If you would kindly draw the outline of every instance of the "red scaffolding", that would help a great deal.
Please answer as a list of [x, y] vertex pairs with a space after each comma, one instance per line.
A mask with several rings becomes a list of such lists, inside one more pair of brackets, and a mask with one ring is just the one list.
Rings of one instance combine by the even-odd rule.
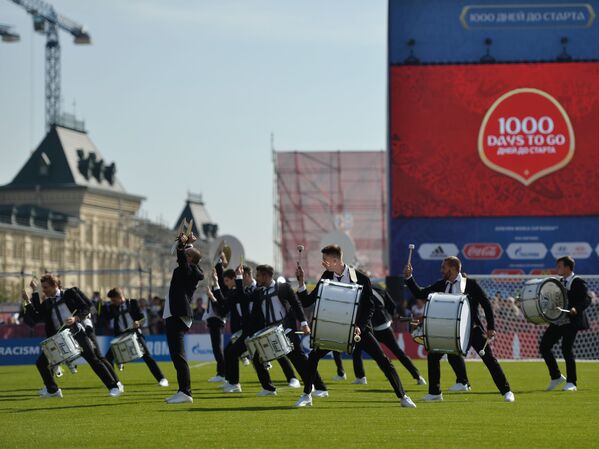
[[273, 152], [275, 172], [275, 265], [285, 276], [293, 277], [298, 256], [297, 245], [304, 245], [303, 265], [308, 278], [315, 279], [322, 273], [320, 249], [323, 237], [333, 231], [346, 234], [353, 242], [356, 254], [355, 260], [349, 260], [374, 277], [384, 277], [387, 272], [385, 252], [387, 244], [386, 201], [386, 156], [384, 151], [293, 152]]

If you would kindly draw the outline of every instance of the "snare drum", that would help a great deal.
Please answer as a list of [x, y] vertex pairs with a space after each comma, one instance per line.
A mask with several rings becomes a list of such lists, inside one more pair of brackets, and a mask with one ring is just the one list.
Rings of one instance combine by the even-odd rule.
[[246, 339], [246, 347], [252, 359], [257, 353], [261, 362], [265, 363], [282, 357], [293, 351], [293, 346], [286, 334], [282, 325], [278, 324], [261, 330]]
[[427, 352], [451, 354], [466, 355], [470, 344], [471, 316], [470, 304], [466, 295], [443, 293], [431, 293], [428, 297], [424, 310], [423, 331], [424, 346]]
[[139, 341], [138, 332], [128, 332], [110, 341], [111, 347], [116, 363], [122, 364], [136, 360], [143, 357], [144, 353], [143, 349]]
[[62, 363], [68, 363], [75, 360], [80, 357], [82, 350], [69, 329], [65, 329], [58, 333], [41, 342], [41, 349], [46, 356], [51, 367], [59, 365]]
[[323, 280], [320, 284], [312, 324], [312, 332], [310, 338], [310, 347], [315, 348], [349, 353], [353, 352], [355, 323], [359, 301], [363, 287], [358, 284], [348, 284], [336, 282], [329, 280]]
[[554, 278], [546, 278], [544, 279], [533, 279], [526, 282], [522, 290], [520, 298], [520, 306], [527, 321], [536, 324], [545, 324], [549, 323], [558, 324], [564, 324], [568, 322], [567, 313], [560, 311], [559, 308], [567, 309], [568, 302], [566, 290], [559, 280]]

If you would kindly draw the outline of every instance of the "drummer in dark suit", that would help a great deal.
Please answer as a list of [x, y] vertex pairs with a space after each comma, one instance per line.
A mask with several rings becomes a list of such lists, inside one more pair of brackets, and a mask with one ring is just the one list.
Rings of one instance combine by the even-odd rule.
[[[326, 271], [322, 275], [317, 285], [311, 293], [307, 292], [304, 282], [304, 273], [302, 267], [298, 265], [296, 274], [299, 284], [298, 295], [304, 307], [308, 307], [316, 302], [320, 284], [323, 280], [327, 279], [342, 283], [362, 285], [363, 289], [360, 297], [355, 326], [355, 334], [361, 338], [361, 346], [377, 363], [386, 376], [400, 401], [402, 407], [416, 408], [416, 406], [405, 393], [398, 375], [392, 364], [382, 350], [373, 334], [371, 320], [374, 309], [370, 279], [365, 275], [348, 266], [344, 263], [341, 248], [337, 245], [330, 245], [322, 248], [322, 264]], [[313, 349], [309, 356], [309, 366], [310, 380], [314, 379], [320, 359], [331, 351], [323, 349]], [[296, 407], [312, 406], [312, 382], [306, 382], [304, 386], [304, 393], [296, 403]]]
[[[573, 345], [578, 331], [588, 329], [589, 323], [584, 311], [590, 303], [586, 281], [574, 274], [575, 261], [572, 257], [566, 256], [557, 259], [557, 271], [566, 290], [567, 294], [569, 313], [562, 324], [550, 324], [542, 337], [540, 345], [540, 351], [548, 368], [551, 379], [547, 391], [553, 390], [561, 384], [566, 381], [563, 391], [577, 391], [577, 380], [575, 358], [573, 350]], [[566, 365], [567, 378], [563, 376], [559, 369], [555, 358], [552, 353], [552, 347], [562, 338], [562, 351]]]
[[[112, 303], [102, 306], [106, 319], [112, 321], [115, 336], [119, 336], [129, 332], [136, 333], [140, 345], [143, 350], [143, 359], [160, 386], [165, 387], [169, 386], [168, 380], [164, 376], [158, 365], [151, 355], [146, 344], [145, 339], [141, 330], [141, 322], [144, 316], [140, 309], [138, 301], [134, 299], [126, 299], [121, 289], [114, 287], [106, 294]], [[110, 347], [105, 357], [111, 364], [114, 359], [114, 355]]]
[[[120, 396], [124, 390], [117, 382], [106, 367], [107, 362], [99, 359], [93, 343], [86, 334], [85, 329], [82, 323], [90, 312], [91, 301], [77, 288], [61, 289], [58, 279], [50, 274], [45, 274], [40, 280], [41, 287], [45, 300], [41, 300], [36, 283], [32, 282], [31, 286], [34, 291], [31, 299], [31, 303], [26, 306], [26, 312], [29, 322], [44, 322], [47, 336], [53, 336], [62, 329], [69, 329], [74, 338], [80, 346], [82, 351], [81, 355], [88, 363], [109, 391], [109, 395], [113, 397]], [[64, 397], [53, 378], [46, 355], [42, 353], [36, 361], [37, 368], [46, 386], [39, 392], [41, 398]]]
[[[416, 298], [427, 298], [430, 293], [441, 292], [456, 294], [464, 293], [468, 297], [472, 318], [471, 323], [470, 344], [478, 353], [482, 350], [487, 339], [491, 339], [495, 336], [494, 323], [494, 318], [491, 304], [486, 294], [474, 279], [466, 278], [461, 272], [461, 261], [456, 257], [451, 256], [444, 259], [441, 266], [442, 279], [427, 287], [420, 288], [413, 277], [413, 270], [411, 265], [407, 265], [404, 270], [405, 283]], [[494, 356], [491, 347], [487, 345], [482, 359], [489, 370], [496, 385], [506, 402], [514, 402], [515, 398], [508, 382], [497, 360]], [[440, 361], [443, 355], [439, 353], [428, 353], [428, 362], [429, 393], [422, 399], [426, 401], [442, 401], [443, 397], [440, 388]], [[478, 314], [479, 305], [484, 309], [487, 326], [486, 336]]]

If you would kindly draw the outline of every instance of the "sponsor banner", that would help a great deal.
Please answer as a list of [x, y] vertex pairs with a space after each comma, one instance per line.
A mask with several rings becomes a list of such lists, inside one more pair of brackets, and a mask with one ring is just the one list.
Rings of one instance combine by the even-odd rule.
[[519, 260], [540, 260], [544, 259], [547, 253], [547, 247], [542, 243], [511, 243], [507, 248], [506, 253], [510, 259]]
[[10, 365], [33, 364], [41, 354], [41, 350], [40, 343], [44, 340], [41, 338], [29, 338], [27, 339], [10, 339], [0, 340], [0, 365]]
[[502, 246], [497, 243], [467, 243], [462, 249], [462, 253], [466, 259], [475, 260], [495, 260], [500, 258], [503, 252]]
[[390, 164], [389, 162], [391, 218], [580, 216], [599, 215], [599, 196], [588, 180], [599, 179], [599, 166], [596, 162], [595, 144], [599, 117], [599, 62], [574, 63], [449, 65], [436, 66], [422, 65], [390, 67]]
[[[554, 270], [557, 255], [572, 255], [576, 260], [576, 272], [582, 274], [595, 274], [599, 262], [599, 217], [540, 217], [532, 218], [516, 217], [496, 218], [486, 217], [482, 218], [467, 218], [395, 219], [390, 222], [390, 274], [401, 276], [408, 256], [408, 244], [414, 244], [418, 250], [413, 253], [412, 262], [416, 278], [420, 284], [425, 285], [439, 278], [439, 267], [444, 254], [457, 256], [462, 260], [465, 272], [471, 274], [525, 274]], [[576, 236], [577, 242], [564, 242], [564, 236]], [[462, 248], [451, 253], [450, 248]]]
[[[446, 63], [451, 62], [480, 63], [487, 54], [496, 62], [533, 61], [543, 61], [556, 60], [562, 49], [560, 42], [565, 35], [570, 40], [563, 45], [566, 53], [582, 60], [599, 58], [599, 22], [596, 18], [599, 8], [599, 0], [590, 0], [579, 2], [554, 1], [476, 0], [389, 0], [389, 19], [388, 58], [391, 64], [401, 64], [416, 59], [421, 63]], [[487, 53], [484, 43], [485, 39], [490, 39]]]
[[551, 253], [555, 259], [560, 257], [567, 256], [571, 256], [577, 259], [586, 259], [592, 256], [593, 251], [591, 245], [587, 242], [555, 242], [551, 248]]

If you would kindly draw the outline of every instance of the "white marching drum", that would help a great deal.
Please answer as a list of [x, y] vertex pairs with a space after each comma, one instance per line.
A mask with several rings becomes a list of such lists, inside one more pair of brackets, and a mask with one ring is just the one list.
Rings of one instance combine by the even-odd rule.
[[55, 366], [73, 361], [80, 357], [82, 350], [69, 329], [65, 329], [58, 333], [41, 342], [41, 348], [48, 360], [50, 366]]
[[521, 308], [526, 319], [530, 322], [536, 324], [548, 324], [546, 323], [560, 324], [567, 323], [568, 319], [567, 314], [559, 309], [567, 309], [568, 303], [566, 290], [558, 279], [552, 278], [546, 278], [544, 279], [533, 279], [526, 282], [521, 292], [520, 299]]
[[470, 344], [471, 320], [470, 304], [466, 295], [443, 293], [431, 293], [428, 297], [424, 310], [423, 331], [424, 346], [427, 352], [466, 355]]
[[110, 341], [111, 347], [116, 363], [122, 364], [136, 360], [143, 357], [144, 353], [143, 349], [139, 341], [138, 332], [128, 332]]
[[246, 339], [246, 347], [252, 359], [257, 352], [260, 361], [264, 363], [283, 357], [293, 350], [293, 345], [285, 333], [283, 326], [281, 324], [268, 327], [257, 332]]
[[353, 352], [355, 323], [359, 301], [363, 287], [358, 284], [348, 284], [336, 282], [329, 280], [323, 280], [320, 284], [312, 324], [312, 333], [310, 337], [310, 347], [315, 348], [349, 353]]

